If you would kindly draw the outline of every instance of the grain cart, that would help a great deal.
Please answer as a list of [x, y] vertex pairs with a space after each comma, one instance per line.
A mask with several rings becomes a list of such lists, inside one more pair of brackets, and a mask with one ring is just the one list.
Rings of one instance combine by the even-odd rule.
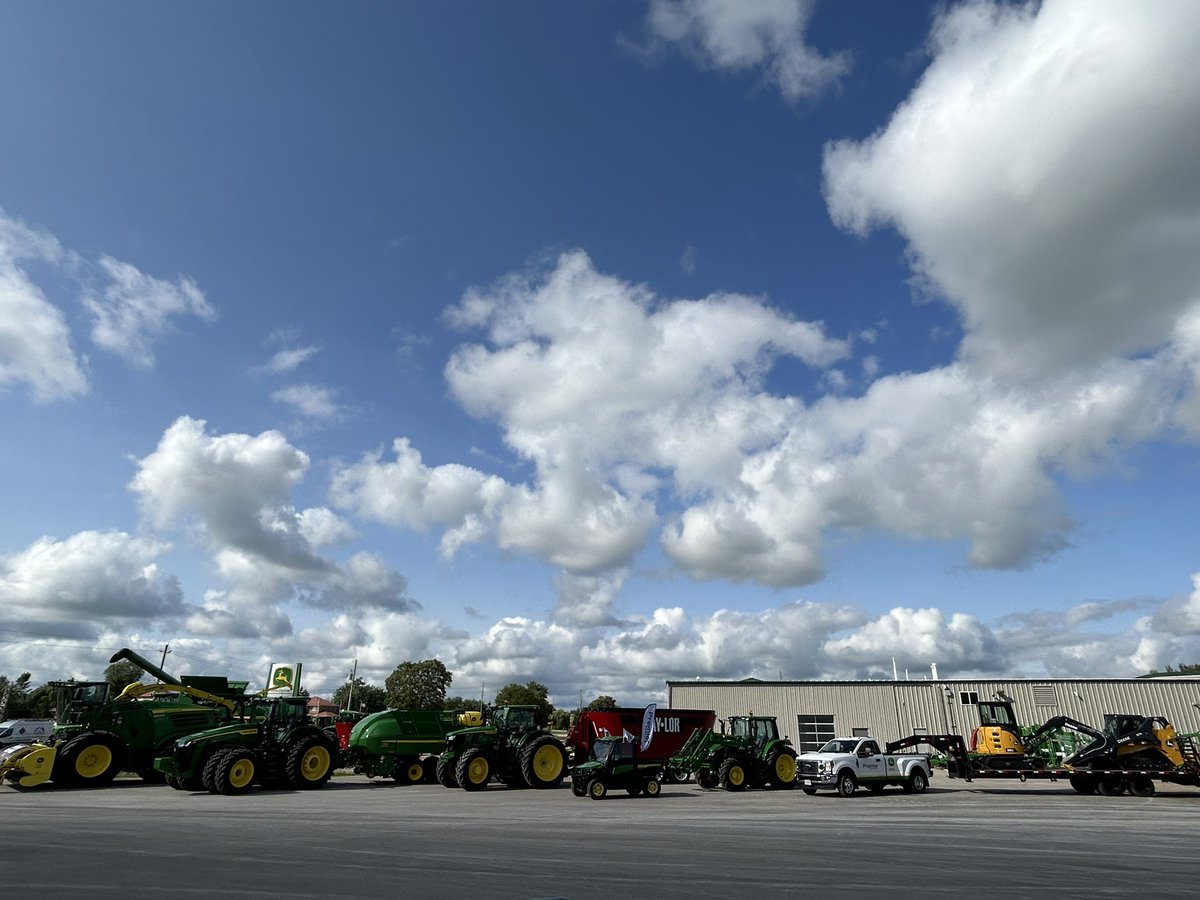
[[245, 793], [255, 783], [268, 787], [310, 789], [322, 787], [332, 775], [338, 752], [336, 739], [308, 720], [306, 713], [307, 698], [302, 696], [275, 696], [253, 700], [249, 705], [247, 720], [191, 735], [176, 741], [171, 751], [155, 760], [155, 768], [162, 772], [170, 786], [178, 790], [199, 791], [229, 795]]
[[177, 738], [233, 721], [246, 682], [230, 682], [223, 677], [185, 676], [179, 680], [127, 648], [111, 656], [110, 662], [128, 659], [164, 683], [130, 685], [117, 695], [109, 682], [54, 681], [57, 723], [50, 743], [20, 745], [0, 763], [0, 777], [27, 787], [41, 782], [48, 777], [61, 787], [109, 785], [121, 770], [137, 772], [146, 781], [162, 781], [153, 766], [155, 757], [173, 745]]
[[452, 731], [446, 737], [446, 748], [436, 763], [436, 779], [445, 787], [459, 786], [468, 791], [484, 790], [494, 775], [509, 787], [552, 788], [558, 786], [566, 772], [566, 751], [562, 743], [536, 722], [537, 706], [506, 706], [492, 709], [485, 724]]
[[796, 785], [797, 755], [790, 741], [780, 737], [775, 717], [757, 716], [731, 716], [728, 721], [728, 731], [715, 732], [711, 729], [697, 730], [677, 754], [668, 761], [667, 769], [675, 779], [686, 777], [686, 773], [694, 773], [700, 787], [711, 788], [720, 785], [728, 791], [740, 791], [750, 787], [766, 785], [777, 788], [791, 788]]
[[607, 736], [596, 739], [592, 744], [589, 758], [571, 769], [572, 792], [576, 797], [588, 796], [595, 800], [603, 799], [611, 789], [623, 789], [632, 796], [658, 797], [661, 791], [660, 779], [664, 771], [664, 761], [640, 754], [637, 741], [618, 736]]
[[411, 784], [434, 781], [437, 757], [446, 749], [446, 735], [462, 726], [477, 726], [482, 724], [482, 715], [476, 711], [460, 714], [447, 710], [405, 709], [390, 709], [370, 714], [355, 724], [350, 731], [346, 748], [339, 756], [339, 766], [371, 778], [378, 776], [390, 777], [401, 783]]

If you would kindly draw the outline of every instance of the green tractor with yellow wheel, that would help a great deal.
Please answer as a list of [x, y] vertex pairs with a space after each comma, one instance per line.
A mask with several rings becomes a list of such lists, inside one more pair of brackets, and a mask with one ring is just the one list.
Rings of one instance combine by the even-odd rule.
[[259, 698], [248, 705], [246, 721], [194, 734], [176, 741], [171, 752], [155, 760], [155, 768], [164, 775], [168, 784], [177, 790], [200, 791], [226, 795], [243, 794], [256, 783], [268, 788], [313, 789], [322, 787], [332, 775], [338, 755], [338, 746], [335, 739], [306, 718], [307, 697], [278, 697]]
[[455, 730], [446, 735], [446, 748], [436, 763], [436, 778], [444, 787], [460, 787], [468, 791], [484, 790], [494, 778], [509, 787], [553, 788], [558, 786], [567, 772], [567, 755], [564, 744], [537, 723], [537, 706], [504, 706], [489, 711], [483, 725]]
[[693, 772], [697, 782], [703, 788], [723, 787], [726, 791], [737, 792], [750, 788], [766, 786], [783, 789], [796, 787], [797, 755], [790, 740], [780, 737], [775, 716], [730, 716], [727, 730], [717, 731], [699, 728], [667, 764], [668, 771], [674, 780], [684, 780]]

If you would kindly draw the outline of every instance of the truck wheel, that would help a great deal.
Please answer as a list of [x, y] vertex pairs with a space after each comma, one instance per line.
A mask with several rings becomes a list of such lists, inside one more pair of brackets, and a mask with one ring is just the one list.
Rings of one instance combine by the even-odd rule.
[[719, 776], [719, 781], [726, 791], [736, 792], [745, 790], [747, 783], [747, 776], [746, 769], [737, 758], [729, 758], [722, 763]]
[[478, 748], [471, 748], [464, 752], [459, 759], [456, 768], [456, 776], [458, 784], [464, 789], [470, 791], [478, 791], [486, 788], [491, 779], [493, 772], [491, 763], [482, 749]]
[[62, 778], [56, 777], [61, 767], [68, 786], [96, 787], [110, 784], [120, 771], [124, 756], [124, 749], [120, 739], [111, 733], [99, 731], [81, 734], [69, 740], [59, 752], [55, 763], [53, 780], [62, 784]]
[[534, 740], [521, 754], [521, 775], [529, 786], [535, 788], [552, 788], [557, 786], [561, 781], [566, 769], [566, 755], [564, 747], [552, 736], [544, 736]]
[[608, 790], [604, 782], [600, 779], [594, 779], [589, 782], [587, 789], [587, 793], [590, 798], [594, 800], [601, 800], [607, 796]]
[[797, 770], [797, 758], [794, 752], [787, 748], [777, 748], [771, 752], [767, 762], [768, 784], [775, 788], [791, 788], [795, 786], [795, 782]]
[[456, 788], [458, 785], [454, 770], [454, 759], [444, 756], [440, 756], [435, 766], [435, 774], [437, 782], [446, 788]]
[[223, 795], [237, 795], [245, 793], [254, 783], [256, 768], [254, 755], [248, 750], [233, 749], [221, 753], [213, 781], [213, 792]]
[[1069, 776], [1069, 782], [1072, 788], [1078, 793], [1088, 795], [1095, 793], [1098, 785], [1098, 779], [1093, 776], [1076, 774]]
[[285, 769], [292, 786], [304, 789], [313, 789], [322, 787], [333, 774], [333, 754], [328, 743], [320, 738], [312, 736], [298, 740], [291, 748], [287, 755]]
[[805, 787], [801, 789], [806, 795], [813, 796], [817, 794], [817, 788]]
[[1097, 788], [1098, 793], [1104, 796], [1117, 796], [1124, 793], [1128, 786], [1126, 780], [1123, 776], [1109, 776], [1100, 778]]
[[854, 775], [849, 772], [842, 772], [837, 779], [837, 789], [840, 795], [844, 797], [849, 797], [853, 795], [857, 788], [857, 781]]
[[1140, 776], [1132, 776], [1129, 780], [1128, 789], [1131, 794], [1138, 797], [1152, 797], [1156, 791], [1156, 785], [1151, 777], [1138, 775]]
[[651, 779], [646, 782], [644, 786], [644, 791], [647, 797], [652, 798], [660, 796], [661, 792], [661, 784], [656, 780]]
[[925, 773], [918, 769], [913, 772], [905, 787], [907, 791], [918, 794], [924, 793], [928, 786], [928, 779]]

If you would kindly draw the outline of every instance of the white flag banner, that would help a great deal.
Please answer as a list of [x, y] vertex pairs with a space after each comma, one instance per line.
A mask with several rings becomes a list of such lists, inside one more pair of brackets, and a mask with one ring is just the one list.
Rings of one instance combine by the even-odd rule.
[[645, 752], [649, 747], [655, 731], [656, 723], [656, 703], [651, 703], [646, 707], [643, 715], [641, 735], [640, 751]]

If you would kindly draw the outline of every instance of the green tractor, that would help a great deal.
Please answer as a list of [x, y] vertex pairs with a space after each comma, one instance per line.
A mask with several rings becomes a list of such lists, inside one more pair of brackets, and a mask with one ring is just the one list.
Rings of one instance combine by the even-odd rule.
[[632, 796], [644, 795], [653, 798], [661, 793], [660, 779], [664, 770], [663, 760], [640, 758], [638, 744], [623, 737], [607, 736], [594, 740], [587, 760], [571, 769], [572, 793], [578, 797], [587, 796], [595, 800], [603, 799], [611, 789], [623, 789]]
[[[185, 676], [179, 680], [128, 649], [121, 649], [109, 661], [130, 660], [163, 683], [150, 684], [133, 683], [117, 694], [109, 682], [68, 681], [54, 682], [57, 722], [50, 746], [30, 745], [36, 753], [13, 754], [12, 762], [4, 777], [27, 786], [49, 779], [60, 787], [95, 787], [110, 784], [121, 771], [134, 771], [145, 781], [162, 782], [161, 774], [154, 769], [154, 757], [170, 748], [178, 738], [235, 720], [247, 682], [230, 682], [225, 677]], [[30, 766], [33, 760], [41, 761], [36, 774]]]
[[796, 786], [797, 754], [789, 740], [780, 737], [775, 717], [757, 716], [731, 716], [728, 721], [729, 729], [716, 732], [710, 729], [698, 729], [668, 763], [668, 771], [674, 779], [682, 780], [694, 772], [698, 785], [706, 788], [723, 787], [728, 791], [741, 791], [751, 787], [767, 786], [786, 789]]
[[232, 795], [245, 793], [254, 784], [277, 788], [310, 789], [322, 787], [332, 775], [338, 753], [337, 740], [306, 718], [307, 698], [302, 696], [275, 696], [253, 700], [249, 707], [247, 720], [191, 735], [176, 741], [171, 752], [156, 759], [154, 765], [165, 777], [168, 784], [175, 789]]
[[509, 787], [553, 788], [558, 786], [567, 771], [567, 754], [563, 744], [548, 731], [537, 724], [535, 706], [506, 706], [491, 710], [489, 720], [481, 725], [451, 731], [446, 737], [446, 747], [436, 763], [436, 779], [445, 787], [460, 786], [469, 792], [485, 789], [494, 776]]

